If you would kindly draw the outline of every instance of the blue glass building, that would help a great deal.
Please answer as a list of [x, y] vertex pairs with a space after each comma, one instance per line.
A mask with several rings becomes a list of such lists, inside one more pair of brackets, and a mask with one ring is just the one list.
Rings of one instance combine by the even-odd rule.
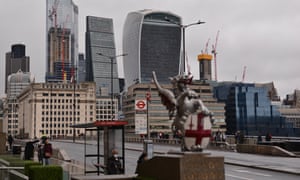
[[268, 92], [267, 88], [263, 87], [256, 87], [255, 84], [247, 83], [225, 83], [225, 84], [215, 87], [215, 96], [221, 101], [225, 102], [225, 119], [227, 126], [227, 134], [233, 134], [238, 131], [242, 131], [246, 135], [257, 135], [261, 134], [263, 135], [268, 132], [276, 136], [296, 136], [292, 122], [287, 122], [284, 117], [282, 117], [279, 111], [277, 106], [273, 106], [268, 96]]

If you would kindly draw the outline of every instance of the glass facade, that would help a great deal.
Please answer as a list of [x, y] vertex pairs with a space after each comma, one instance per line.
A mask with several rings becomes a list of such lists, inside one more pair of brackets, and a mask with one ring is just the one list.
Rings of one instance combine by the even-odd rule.
[[[78, 59], [78, 7], [74, 4], [72, 0], [47, 0], [46, 7], [46, 32], [47, 36], [46, 47], [46, 56], [47, 61], [46, 66], [46, 82], [53, 81], [60, 81], [65, 77], [64, 70], [66, 74], [70, 74], [70, 70], [77, 63]], [[62, 64], [61, 69], [56, 69], [54, 64], [60, 63]], [[63, 63], [68, 63], [66, 70], [64, 68]], [[57, 75], [56, 71], [61, 71]], [[70, 80], [70, 77], [67, 77], [67, 80]]]
[[263, 87], [255, 87], [255, 84], [234, 83], [230, 85], [228, 84], [216, 87], [215, 90], [218, 99], [226, 102], [225, 110], [227, 129], [227, 134], [233, 134], [238, 131], [242, 131], [246, 135], [257, 135], [261, 134], [264, 135], [268, 132], [275, 136], [294, 136], [295, 134], [294, 128], [292, 123], [286, 121], [286, 119], [282, 117], [277, 106], [272, 105], [270, 100], [268, 96], [268, 92], [267, 88]]
[[[159, 82], [164, 83], [169, 83], [169, 77], [175, 76], [179, 73], [181, 40], [181, 27], [176, 24], [181, 24], [181, 18], [178, 16], [170, 13], [150, 10], [141, 10], [143, 11], [132, 12], [128, 14], [123, 31], [123, 51], [129, 55], [124, 58], [124, 66], [125, 84], [126, 88], [138, 81], [141, 83], [147, 83], [151, 81], [152, 77], [152, 71], [155, 71]], [[165, 20], [167, 18], [175, 22], [171, 23]]]
[[[100, 96], [100, 88], [107, 88], [109, 93], [113, 92], [113, 94], [119, 94], [120, 90], [119, 89], [119, 83], [117, 67], [116, 60], [116, 54], [114, 37], [113, 24], [113, 20], [109, 18], [105, 18], [88, 16], [87, 19], [86, 44], [86, 81], [92, 81], [96, 82], [96, 90], [97, 96]], [[113, 91], [111, 88], [111, 79], [113, 79]], [[103, 54], [103, 56], [98, 54], [99, 53]]]

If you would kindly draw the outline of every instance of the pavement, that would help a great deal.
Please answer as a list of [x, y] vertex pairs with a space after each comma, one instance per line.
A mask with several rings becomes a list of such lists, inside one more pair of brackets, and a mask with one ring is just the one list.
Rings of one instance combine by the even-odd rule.
[[[290, 157], [286, 157], [270, 156], [254, 154], [242, 153], [231, 151], [226, 150], [204, 149], [203, 152], [205, 153], [209, 153], [213, 156], [224, 156], [224, 163], [227, 164], [240, 166], [254, 168], [259, 169], [268, 170], [291, 174], [300, 175], [300, 158]], [[165, 154], [170, 151], [180, 151], [180, 147], [173, 145], [169, 145], [153, 144], [153, 150], [154, 154]], [[143, 151], [143, 144], [139, 143], [125, 143], [125, 149], [135, 151]], [[78, 141], [77, 139], [76, 143], [85, 143], [82, 141]], [[87, 142], [90, 143], [97, 143], [96, 142]], [[63, 142], [69, 142], [64, 140]]]

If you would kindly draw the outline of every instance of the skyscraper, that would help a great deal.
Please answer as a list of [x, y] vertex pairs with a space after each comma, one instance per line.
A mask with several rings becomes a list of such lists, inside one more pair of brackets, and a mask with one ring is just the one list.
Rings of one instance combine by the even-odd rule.
[[[119, 93], [119, 83], [117, 67], [116, 60], [116, 55], [114, 35], [113, 24], [113, 20], [109, 18], [95, 17], [91, 16], [87, 16], [86, 23], [87, 21], [86, 34], [86, 81], [94, 81], [96, 84], [96, 92], [98, 96], [101, 95], [101, 89], [107, 89], [110, 94], [112, 92], [111, 87], [111, 79], [113, 82], [113, 94]], [[111, 77], [111, 70], [114, 73]], [[100, 52], [103, 55], [99, 55]]]
[[76, 76], [76, 80], [79, 84], [81, 82], [85, 82], [86, 80], [86, 60], [83, 53], [79, 53], [79, 56], [76, 71], [77, 69], [76, 73], [77, 77]]
[[123, 51], [129, 55], [124, 57], [124, 65], [125, 85], [128, 87], [136, 82], [145, 83], [150, 82], [152, 78], [152, 71], [156, 72], [159, 83], [170, 83], [168, 78], [179, 74], [180, 64], [181, 33], [180, 23], [181, 25], [181, 18], [178, 16], [169, 12], [156, 11], [152, 10], [142, 10], [140, 11], [132, 12], [127, 15], [123, 31]]
[[25, 120], [23, 116], [19, 116], [18, 112], [19, 112], [18, 106], [18, 102], [17, 98], [20, 93], [32, 83], [34, 82], [34, 78], [29, 72], [25, 73], [20, 70], [18, 70], [18, 71], [9, 75], [7, 82], [7, 99], [5, 105], [7, 110], [5, 115], [4, 118], [3, 130], [7, 133], [15, 136], [21, 132], [21, 128], [24, 133], [24, 126], [20, 127], [20, 119], [22, 119], [22, 124], [23, 126]]
[[11, 52], [7, 52], [6, 55], [6, 59], [5, 78], [5, 93], [7, 93], [7, 84], [8, 76], [14, 73], [16, 73], [20, 70], [24, 72], [25, 73], [30, 71], [30, 59], [25, 53], [25, 45], [23, 44], [15, 44], [11, 46]]
[[47, 36], [46, 47], [47, 45], [46, 53], [47, 57], [46, 70], [46, 82], [50, 82], [70, 80], [72, 75], [71, 76], [71, 72], [77, 62], [78, 58], [78, 7], [74, 4], [72, 0], [47, 0], [46, 6], [46, 32]]
[[211, 67], [212, 55], [208, 54], [205, 54], [203, 53], [198, 55], [199, 67], [199, 74], [200, 80], [212, 80], [211, 76], [212, 74]]

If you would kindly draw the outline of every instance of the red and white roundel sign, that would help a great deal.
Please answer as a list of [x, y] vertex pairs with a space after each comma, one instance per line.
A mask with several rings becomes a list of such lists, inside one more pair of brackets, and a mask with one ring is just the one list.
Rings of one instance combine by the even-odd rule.
[[147, 106], [146, 108], [146, 100], [136, 100], [135, 103], [135, 109], [138, 110], [146, 110]]

